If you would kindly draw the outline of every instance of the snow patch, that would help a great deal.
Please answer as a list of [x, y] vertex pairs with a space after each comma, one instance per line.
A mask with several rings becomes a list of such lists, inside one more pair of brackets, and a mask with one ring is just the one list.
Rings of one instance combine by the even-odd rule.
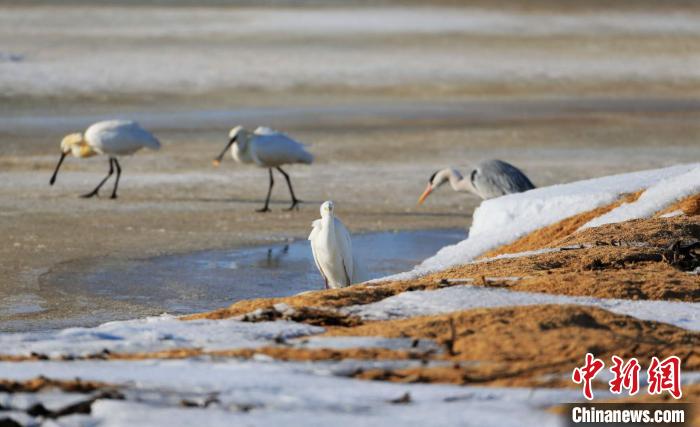
[[57, 331], [0, 334], [0, 346], [3, 354], [20, 355], [28, 355], [32, 352], [54, 357], [66, 355], [81, 356], [100, 353], [106, 350], [110, 352], [140, 352], [155, 351], [178, 348], [201, 348], [207, 350], [248, 347], [259, 347], [280, 339], [289, 339], [323, 332], [324, 328], [286, 321], [252, 323], [233, 320], [205, 320], [183, 321], [171, 315], [125, 321], [109, 322], [93, 328], [70, 328]]
[[625, 203], [605, 214], [591, 220], [579, 229], [583, 229], [640, 218], [647, 218], [662, 209], [689, 196], [700, 193], [700, 166], [686, 173], [665, 179], [647, 189], [635, 202], [629, 203]]
[[[581, 400], [579, 389], [534, 389], [483, 387], [468, 387], [433, 384], [403, 384], [357, 380], [328, 375], [328, 369], [312, 364], [229, 360], [215, 363], [197, 360], [126, 361], [103, 362], [95, 361], [0, 363], [0, 377], [15, 380], [26, 380], [41, 374], [54, 379], [81, 379], [127, 385], [125, 401], [99, 400], [93, 407], [91, 418], [97, 426], [149, 425], [154, 426], [229, 425], [378, 426], [392, 424], [414, 426], [453, 426], [469, 419], [475, 425], [492, 426], [559, 426], [559, 417], [540, 409], [560, 402]], [[180, 396], [195, 393], [203, 397], [215, 396], [218, 402], [205, 409], [182, 408]], [[401, 406], [390, 402], [406, 394], [410, 394], [410, 402]]]
[[598, 307], [616, 313], [630, 316], [643, 320], [656, 321], [671, 324], [686, 329], [695, 331], [700, 330], [700, 305], [695, 303], [673, 302], [649, 300], [629, 300], [557, 295], [539, 293], [517, 292], [508, 290], [479, 287], [465, 285], [430, 291], [421, 291], [405, 292], [371, 304], [351, 306], [343, 310], [349, 314], [356, 315], [367, 320], [385, 320], [418, 316], [433, 315], [479, 308], [487, 308], [511, 306], [522, 306], [546, 304], [571, 304]]
[[673, 211], [659, 216], [662, 218], [670, 218], [680, 216], [684, 214], [685, 213], [681, 210], [675, 210]]

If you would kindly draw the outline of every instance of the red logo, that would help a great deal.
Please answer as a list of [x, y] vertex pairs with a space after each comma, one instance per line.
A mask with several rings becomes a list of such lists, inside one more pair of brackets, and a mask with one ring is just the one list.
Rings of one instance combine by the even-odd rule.
[[[680, 399], [682, 395], [681, 384], [681, 360], [676, 356], [671, 356], [661, 361], [656, 357], [651, 357], [651, 363], [647, 371], [648, 381], [648, 394], [660, 394], [666, 391], [676, 399]], [[626, 362], [620, 357], [612, 355], [612, 365], [609, 369], [613, 375], [613, 379], [608, 382], [611, 394], [621, 394], [623, 389], [628, 390], [628, 395], [635, 395], [640, 390], [639, 375], [641, 368], [640, 364], [636, 358], [631, 358]], [[606, 365], [603, 361], [594, 357], [590, 352], [585, 355], [585, 362], [583, 366], [575, 368], [572, 373], [572, 379], [575, 384], [583, 384], [583, 396], [589, 400], [593, 400], [592, 382], [596, 376]]]
[[648, 390], [649, 394], [660, 394], [664, 391], [668, 391], [676, 400], [682, 397], [681, 382], [681, 360], [676, 356], [671, 356], [660, 362], [657, 357], [652, 357], [651, 364], [648, 370]]
[[636, 358], [631, 358], [626, 364], [621, 357], [613, 355], [612, 357], [613, 365], [610, 369], [614, 376], [614, 377], [610, 382], [609, 380], [610, 391], [615, 394], [620, 394], [623, 388], [629, 390], [629, 395], [635, 395], [639, 390], [639, 378], [640, 364]]
[[599, 371], [603, 369], [605, 365], [603, 361], [594, 357], [591, 353], [587, 353], [585, 357], [585, 365], [582, 367], [576, 367], [572, 373], [572, 379], [575, 383], [579, 384], [583, 383], [583, 394], [586, 399], [591, 400], [593, 399], [592, 387], [591, 383]]

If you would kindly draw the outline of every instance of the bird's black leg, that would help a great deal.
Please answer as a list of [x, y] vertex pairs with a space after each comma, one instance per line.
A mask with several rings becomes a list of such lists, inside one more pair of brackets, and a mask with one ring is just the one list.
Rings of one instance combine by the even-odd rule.
[[96, 195], [98, 195], [99, 190], [112, 175], [114, 171], [113, 162], [113, 158], [109, 157], [109, 167], [110, 165], [109, 171], [107, 175], [97, 186], [94, 190], [89, 193], [80, 196], [83, 198], [90, 198]]
[[257, 212], [267, 212], [270, 210], [269, 207], [269, 203], [271, 196], [271, 194], [274, 183], [273, 173], [271, 167], [269, 170], [268, 168], [269, 174], [269, 187], [264, 207], [262, 209], [258, 209]]
[[292, 203], [290, 207], [286, 210], [292, 210], [297, 207], [297, 205], [302, 201], [298, 199], [297, 199], [293, 190], [290, 179], [287, 173], [279, 167], [275, 168], [283, 175], [287, 183], [292, 199]]
[[121, 168], [119, 163], [117, 159], [113, 157], [113, 162], [116, 167], [116, 178], [115, 183], [111, 197], [111, 199], [116, 199], [117, 197], [117, 191], [121, 173]]

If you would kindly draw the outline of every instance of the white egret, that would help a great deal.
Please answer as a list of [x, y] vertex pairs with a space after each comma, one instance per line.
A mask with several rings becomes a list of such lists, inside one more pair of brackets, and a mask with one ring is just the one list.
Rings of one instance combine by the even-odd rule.
[[100, 189], [113, 174], [116, 168], [116, 178], [111, 197], [113, 199], [117, 198], [117, 190], [121, 173], [121, 167], [116, 156], [130, 155], [144, 147], [155, 150], [160, 149], [160, 142], [149, 132], [144, 129], [136, 122], [124, 120], [110, 120], [95, 123], [88, 127], [84, 133], [73, 133], [64, 137], [61, 142], [61, 156], [50, 180], [50, 185], [54, 185], [59, 170], [66, 156], [70, 153], [75, 157], [85, 158], [100, 154], [109, 156], [109, 173], [97, 186], [94, 190], [80, 197], [88, 198], [98, 195]]
[[429, 179], [428, 185], [418, 200], [418, 204], [422, 204], [427, 197], [436, 189], [448, 181], [454, 191], [472, 193], [484, 199], [489, 199], [508, 194], [522, 192], [536, 188], [524, 173], [514, 166], [501, 160], [487, 160], [479, 163], [469, 174], [469, 178], [464, 178], [456, 169], [446, 168], [433, 173]]
[[260, 167], [267, 168], [269, 172], [269, 186], [264, 207], [257, 212], [269, 212], [269, 203], [274, 182], [272, 168], [276, 169], [285, 177], [292, 199], [292, 203], [288, 210], [294, 209], [300, 201], [295, 195], [289, 176], [281, 167], [282, 165], [299, 163], [304, 164], [312, 164], [314, 156], [305, 150], [304, 145], [294, 140], [285, 134], [265, 127], [259, 127], [252, 133], [241, 126], [237, 126], [229, 131], [229, 142], [221, 153], [212, 163], [218, 167], [227, 150], [231, 147], [231, 154], [234, 160], [240, 163], [247, 164], [253, 163]]
[[350, 233], [340, 220], [334, 214], [334, 205], [332, 201], [326, 201], [320, 207], [321, 217], [312, 223], [312, 230], [308, 238], [316, 265], [324, 279], [326, 288], [341, 288], [355, 283], [359, 283], [367, 280], [367, 276], [363, 268], [353, 254]]

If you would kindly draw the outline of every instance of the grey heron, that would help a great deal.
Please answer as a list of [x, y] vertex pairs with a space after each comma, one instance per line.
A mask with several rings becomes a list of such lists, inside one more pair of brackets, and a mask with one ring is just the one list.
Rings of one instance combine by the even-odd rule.
[[53, 185], [56, 180], [58, 172], [66, 156], [70, 154], [78, 158], [85, 158], [103, 154], [109, 156], [109, 171], [106, 177], [99, 183], [95, 189], [80, 197], [89, 198], [98, 195], [100, 189], [116, 170], [116, 178], [111, 197], [113, 199], [117, 198], [117, 191], [121, 173], [121, 167], [117, 159], [118, 156], [129, 155], [145, 147], [157, 151], [160, 147], [160, 142], [149, 132], [144, 129], [136, 122], [125, 120], [109, 120], [95, 123], [88, 127], [84, 133], [73, 133], [64, 137], [61, 142], [61, 155], [49, 183]]
[[478, 163], [469, 173], [466, 179], [455, 168], [446, 168], [433, 173], [429, 179], [428, 185], [417, 202], [421, 205], [427, 197], [436, 189], [448, 181], [454, 191], [473, 193], [483, 199], [489, 199], [508, 194], [522, 192], [536, 188], [526, 175], [516, 167], [506, 162], [499, 160], [486, 160]]
[[291, 195], [292, 203], [288, 210], [294, 209], [300, 201], [295, 195], [289, 176], [280, 166], [288, 164], [311, 164], [314, 156], [304, 149], [304, 145], [294, 140], [285, 134], [265, 127], [258, 127], [253, 133], [240, 126], [236, 126], [229, 133], [229, 141], [221, 153], [213, 161], [214, 166], [218, 166], [229, 148], [234, 161], [245, 164], [254, 164], [260, 167], [269, 169], [269, 186], [264, 207], [257, 212], [269, 212], [269, 203], [274, 182], [273, 173], [273, 168], [279, 171], [285, 179]]
[[312, 230], [308, 238], [310, 243], [315, 263], [325, 282], [325, 288], [340, 288], [365, 281], [367, 277], [362, 265], [358, 262], [353, 253], [350, 233], [341, 221], [335, 215], [333, 201], [327, 201], [322, 204], [320, 209], [321, 217], [312, 223]]

